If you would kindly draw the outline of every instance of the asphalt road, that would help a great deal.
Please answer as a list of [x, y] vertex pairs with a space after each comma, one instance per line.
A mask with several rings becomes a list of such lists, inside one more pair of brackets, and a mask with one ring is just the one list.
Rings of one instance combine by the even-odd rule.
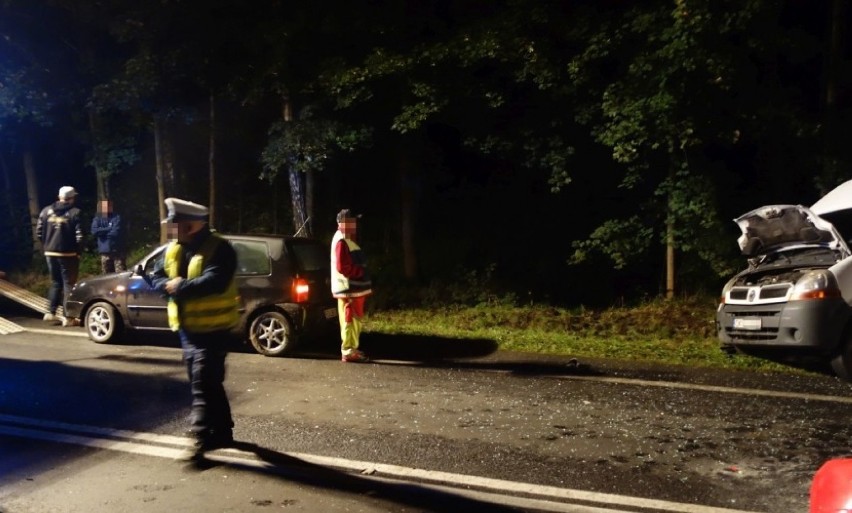
[[829, 377], [711, 371], [612, 361], [591, 361], [494, 351], [495, 342], [364, 335], [363, 346], [377, 361], [371, 364], [342, 364], [336, 356], [334, 341], [319, 341], [291, 358], [265, 358], [237, 346], [229, 357], [227, 387], [234, 411], [239, 449], [215, 452], [206, 466], [187, 465], [174, 459], [189, 442], [185, 435], [189, 396], [179, 351], [172, 337], [141, 335], [122, 345], [96, 345], [85, 338], [82, 328], [47, 328], [37, 317], [0, 302], [0, 314], [29, 330], [0, 337], [0, 513], [135, 511], [353, 511], [498, 511], [641, 512], [680, 511], [693, 513], [807, 511], [810, 479], [825, 459], [849, 455], [851, 401], [849, 386]]

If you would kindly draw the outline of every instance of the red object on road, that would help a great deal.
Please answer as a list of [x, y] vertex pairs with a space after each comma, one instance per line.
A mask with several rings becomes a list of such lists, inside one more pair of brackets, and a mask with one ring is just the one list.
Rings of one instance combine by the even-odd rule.
[[832, 459], [823, 464], [816, 473], [813, 479], [810, 492], [810, 513], [852, 513], [852, 459]]

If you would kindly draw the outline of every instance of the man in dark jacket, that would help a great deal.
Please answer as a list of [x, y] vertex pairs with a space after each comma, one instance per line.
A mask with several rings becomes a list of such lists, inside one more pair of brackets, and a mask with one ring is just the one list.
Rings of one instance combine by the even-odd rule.
[[61, 322], [63, 326], [75, 325], [75, 320], [57, 316], [56, 313], [61, 300], [64, 309], [67, 296], [78, 278], [80, 252], [83, 235], [80, 220], [80, 210], [74, 206], [77, 194], [76, 190], [70, 186], [64, 186], [59, 189], [58, 201], [44, 208], [41, 212], [37, 222], [36, 233], [42, 245], [52, 283], [48, 293], [49, 311], [44, 316], [44, 321], [54, 323]]
[[92, 220], [91, 233], [95, 236], [101, 260], [102, 273], [121, 272], [126, 270], [124, 237], [121, 216], [113, 212], [113, 206], [110, 200], [106, 199], [99, 202], [98, 215]]

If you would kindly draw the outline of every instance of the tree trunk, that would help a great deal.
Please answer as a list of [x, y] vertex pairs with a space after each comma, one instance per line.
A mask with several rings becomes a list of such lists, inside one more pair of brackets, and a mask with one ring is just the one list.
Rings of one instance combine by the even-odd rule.
[[[3, 178], [3, 196], [7, 209], [6, 215], [9, 220], [14, 220], [17, 218], [13, 202], [12, 186], [11, 181], [11, 176], [6, 159], [1, 153], [0, 155], [0, 172], [2, 172]], [[18, 233], [16, 232], [15, 240], [18, 240]], [[13, 226], [17, 225], [18, 223], [14, 221]]]
[[296, 170], [291, 167], [288, 171], [288, 175], [291, 195], [291, 203], [294, 227], [294, 236], [306, 236], [305, 232], [306, 226], [306, 216], [304, 208], [304, 198], [303, 173]]
[[0, 171], [3, 175], [3, 180], [4, 194], [7, 199], [11, 200], [11, 189], [12, 189], [10, 172], [4, 155], [0, 151]]
[[38, 197], [37, 177], [35, 169], [32, 151], [29, 147], [24, 150], [23, 162], [27, 188], [28, 202], [34, 253], [41, 251], [42, 247], [41, 242], [37, 236], [36, 227], [37, 222], [40, 211], [40, 203]]
[[272, 227], [273, 233], [278, 234], [279, 232], [279, 189], [277, 181], [270, 184], [272, 191]]
[[837, 91], [843, 56], [842, 31], [847, 0], [832, 0], [828, 23], [828, 41], [825, 62], [824, 109], [823, 118], [824, 129], [823, 140], [823, 165], [822, 178], [818, 184], [821, 194], [825, 194], [841, 181], [839, 159], [842, 136], [839, 131], [837, 104]]
[[314, 206], [315, 182], [315, 170], [308, 170], [305, 174], [305, 192], [306, 216], [304, 234], [307, 238], [313, 236], [312, 224], [315, 217]]
[[10, 248], [14, 246], [17, 260], [17, 254], [21, 253], [17, 249], [24, 239], [26, 235], [24, 232], [25, 228], [25, 224], [21, 223], [20, 214], [17, 210], [13, 201], [14, 197], [11, 179], [11, 173], [6, 158], [0, 153], [0, 170], [3, 176], [3, 199], [6, 206], [6, 216], [9, 232], [6, 237], [8, 243]]
[[243, 207], [244, 199], [243, 186], [241, 182], [238, 188], [238, 194], [236, 199], [237, 203], [236, 222], [236, 233], [243, 233], [243, 225], [244, 205]]
[[[288, 167], [288, 180], [290, 187], [292, 214], [294, 229], [294, 236], [307, 236], [306, 229], [307, 216], [305, 210], [305, 196], [302, 173], [292, 167]], [[284, 122], [290, 122], [293, 120], [291, 100], [287, 97], [283, 97], [282, 114]]]
[[[165, 219], [167, 213], [164, 201], [166, 197], [164, 181], [164, 162], [162, 148], [162, 121], [159, 116], [155, 116], [153, 123], [155, 150], [155, 156], [156, 176], [158, 199], [160, 219]], [[168, 239], [166, 225], [160, 224], [160, 244], [165, 243]]]
[[211, 227], [217, 226], [216, 191], [216, 138], [217, 134], [216, 127], [216, 110], [215, 95], [211, 93], [209, 97], [210, 109], [209, 113], [210, 117], [209, 126], [209, 152], [208, 156], [209, 174], [209, 198], [208, 202], [209, 214], [209, 223]]
[[175, 168], [175, 154], [170, 123], [167, 119], [163, 119], [161, 129], [161, 145], [163, 164], [164, 187], [166, 196], [173, 196], [180, 197], [182, 193], [177, 176]]
[[405, 148], [402, 148], [399, 157], [399, 170], [401, 201], [400, 205], [402, 246], [404, 275], [406, 279], [411, 280], [417, 279], [418, 267], [415, 246], [415, 236], [414, 217], [416, 189], [416, 176], [412, 168], [412, 163]]
[[[100, 147], [100, 139], [98, 134], [96, 114], [93, 108], [88, 108], [88, 118], [90, 134], [91, 150], [96, 156], [103, 150]], [[97, 200], [107, 199], [109, 195], [107, 182], [108, 178], [99, 166], [100, 159], [95, 157], [95, 172], [97, 196]]]
[[675, 239], [674, 235], [675, 225], [675, 216], [672, 197], [674, 193], [672, 189], [676, 175], [674, 165], [671, 164], [669, 174], [670, 188], [668, 193], [667, 216], [665, 230], [666, 228], [666, 260], [665, 264], [666, 272], [666, 298], [670, 299], [674, 297], [675, 289]]
[[670, 220], [667, 224], [666, 249], [666, 298], [669, 299], [673, 298], [675, 293], [675, 249], [673, 239], [673, 232], [674, 228], [673, 224]]

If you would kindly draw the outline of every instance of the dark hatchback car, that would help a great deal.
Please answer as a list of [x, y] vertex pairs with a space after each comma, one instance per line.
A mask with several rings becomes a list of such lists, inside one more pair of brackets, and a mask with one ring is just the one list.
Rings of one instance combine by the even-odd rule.
[[[238, 335], [250, 343], [257, 352], [266, 356], [276, 356], [288, 353], [302, 336], [330, 333], [337, 324], [336, 302], [330, 294], [328, 249], [320, 241], [308, 238], [238, 235], [223, 235], [233, 246], [237, 254], [236, 280], [240, 296], [241, 318], [236, 330]], [[90, 339], [98, 344], [118, 341], [126, 330], [168, 330], [166, 298], [151, 288], [137, 270], [149, 273], [163, 266], [166, 244], [151, 252], [131, 271], [104, 275], [80, 281], [71, 291], [67, 304], [67, 316], [81, 320]]]

